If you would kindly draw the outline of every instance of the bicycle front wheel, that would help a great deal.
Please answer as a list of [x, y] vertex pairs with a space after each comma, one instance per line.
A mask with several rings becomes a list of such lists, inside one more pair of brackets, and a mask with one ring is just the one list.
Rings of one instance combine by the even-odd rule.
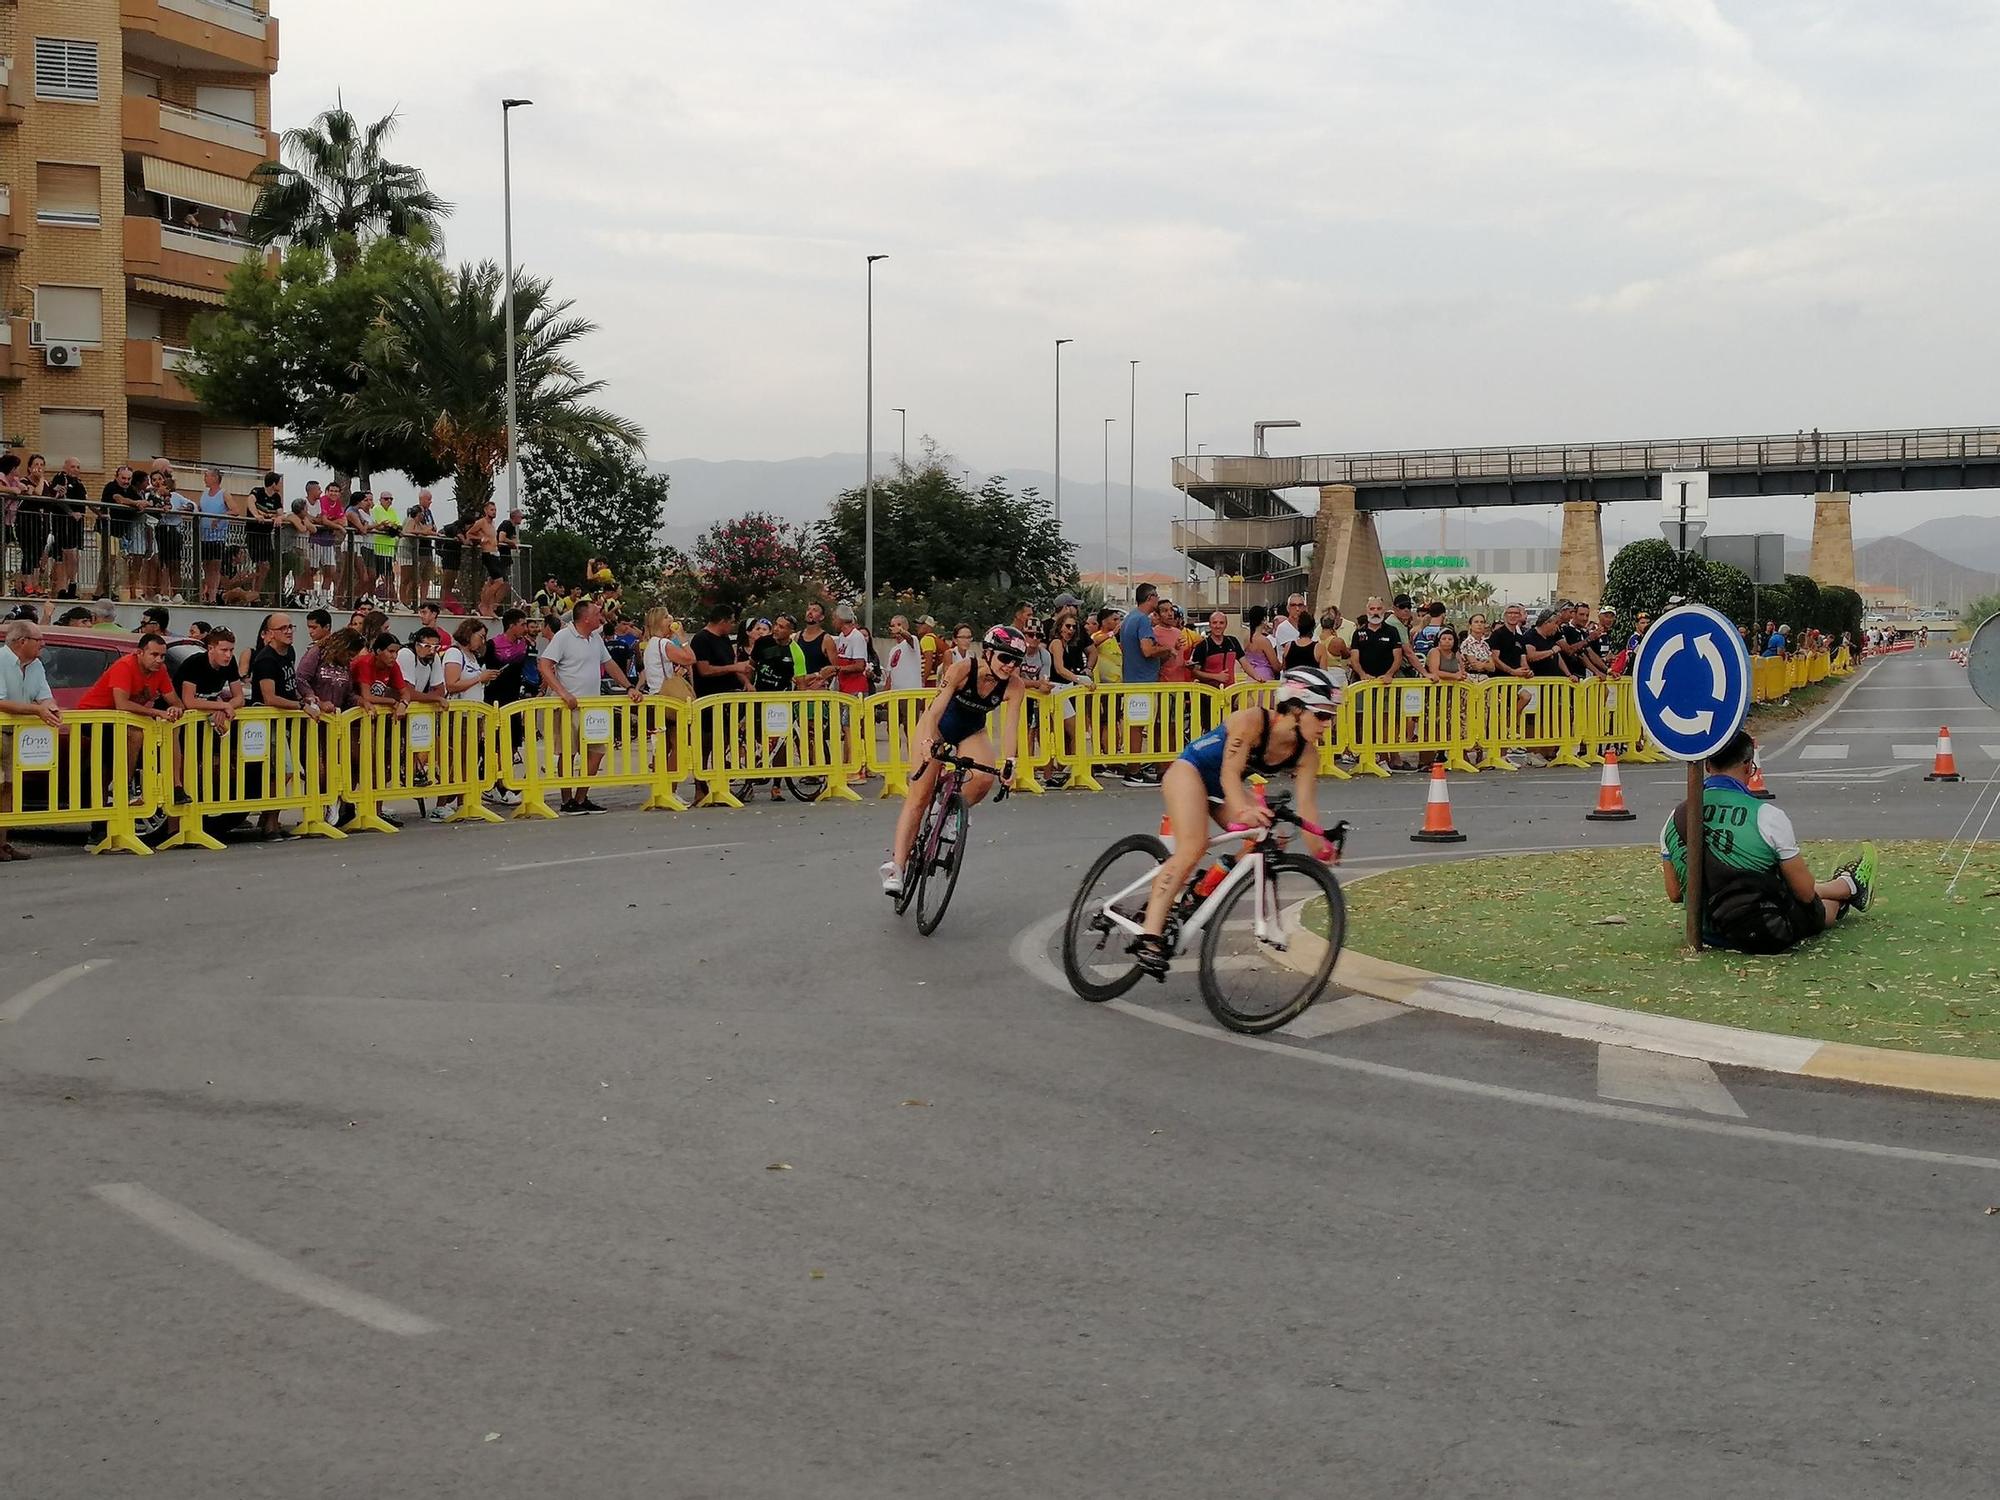
[[1346, 911], [1337, 880], [1323, 863], [1297, 854], [1283, 853], [1265, 857], [1260, 875], [1233, 886], [1205, 928], [1199, 963], [1200, 982], [1205, 1001], [1218, 1022], [1232, 1031], [1255, 1034], [1272, 1031], [1295, 1019], [1325, 990], [1344, 940]]
[[931, 935], [940, 923], [954, 891], [965, 856], [968, 816], [965, 803], [954, 793], [939, 812], [935, 831], [929, 843], [918, 846], [926, 852], [917, 890], [918, 931], [923, 935]]
[[[1124, 994], [1141, 978], [1141, 971], [1126, 949], [1133, 938], [1127, 929], [1111, 921], [1107, 909], [1135, 924], [1142, 922], [1152, 889], [1152, 874], [1169, 857], [1165, 842], [1151, 834], [1134, 834], [1118, 840], [1091, 866], [1074, 899], [1063, 930], [1063, 967], [1072, 989], [1083, 999], [1099, 1004]], [[1129, 889], [1129, 893], [1111, 903], [1110, 899]]]

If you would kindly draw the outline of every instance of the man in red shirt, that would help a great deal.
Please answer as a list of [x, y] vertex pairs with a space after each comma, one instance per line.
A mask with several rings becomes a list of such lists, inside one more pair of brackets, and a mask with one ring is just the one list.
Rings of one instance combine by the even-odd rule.
[[[118, 658], [83, 694], [77, 703], [78, 710], [114, 710], [171, 724], [180, 718], [184, 711], [165, 665], [167, 643], [163, 634], [149, 632], [141, 636], [136, 653]], [[125, 770], [128, 783], [136, 778], [143, 761], [144, 728], [136, 723], [127, 728]], [[181, 787], [182, 771], [179, 736], [170, 737], [174, 762], [174, 801], [188, 800]], [[108, 775], [112, 740], [107, 734], [100, 738], [101, 758]]]

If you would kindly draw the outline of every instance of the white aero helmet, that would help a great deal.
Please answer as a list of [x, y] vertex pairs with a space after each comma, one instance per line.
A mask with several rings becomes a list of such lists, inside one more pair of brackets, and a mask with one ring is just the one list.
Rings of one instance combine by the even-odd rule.
[[1280, 677], [1275, 700], [1280, 706], [1294, 704], [1321, 715], [1330, 716], [1338, 710], [1340, 691], [1326, 672], [1317, 666], [1297, 666], [1285, 670]]

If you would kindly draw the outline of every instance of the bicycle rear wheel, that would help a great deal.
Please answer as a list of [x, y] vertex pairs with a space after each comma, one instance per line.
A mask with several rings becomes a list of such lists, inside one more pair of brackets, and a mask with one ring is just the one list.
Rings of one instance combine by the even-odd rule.
[[[1134, 834], [1118, 840], [1093, 864], [1074, 898], [1063, 931], [1063, 967], [1073, 990], [1084, 1000], [1099, 1003], [1124, 995], [1142, 975], [1135, 961], [1125, 951], [1131, 936], [1104, 916], [1106, 900], [1167, 860], [1166, 843], [1154, 835]], [[1148, 879], [1116, 904], [1115, 911], [1135, 923], [1141, 921], [1153, 886]]]
[[[1325, 864], [1297, 854], [1281, 853], [1266, 857], [1260, 875], [1234, 886], [1205, 928], [1198, 966], [1203, 997], [1217, 1020], [1226, 1028], [1251, 1035], [1275, 1030], [1297, 1017], [1324, 991], [1344, 940], [1346, 910], [1337, 881]], [[1257, 933], [1257, 882], [1262, 881], [1265, 933]]]
[[968, 814], [962, 798], [954, 792], [939, 811], [932, 839], [920, 841], [918, 847], [926, 853], [917, 888], [918, 931], [927, 936], [934, 932], [941, 921], [955, 888], [964, 857]]

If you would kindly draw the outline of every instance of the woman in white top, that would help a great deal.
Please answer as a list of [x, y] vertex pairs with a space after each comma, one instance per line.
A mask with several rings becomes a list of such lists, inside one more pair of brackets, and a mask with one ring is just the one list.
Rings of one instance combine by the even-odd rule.
[[666, 608], [655, 607], [648, 610], [644, 618], [644, 637], [641, 660], [641, 685], [644, 695], [651, 696], [664, 692], [670, 679], [684, 675], [695, 659], [693, 652], [681, 639], [678, 623]]
[[[486, 667], [483, 662], [488, 633], [486, 625], [477, 618], [462, 620], [452, 635], [452, 643], [441, 656], [445, 704], [484, 704], [486, 684], [499, 676], [499, 669]], [[448, 817], [456, 808], [458, 799], [439, 799], [436, 811], [437, 818]], [[473, 735], [474, 754], [480, 759], [479, 774], [483, 777], [484, 735]]]

